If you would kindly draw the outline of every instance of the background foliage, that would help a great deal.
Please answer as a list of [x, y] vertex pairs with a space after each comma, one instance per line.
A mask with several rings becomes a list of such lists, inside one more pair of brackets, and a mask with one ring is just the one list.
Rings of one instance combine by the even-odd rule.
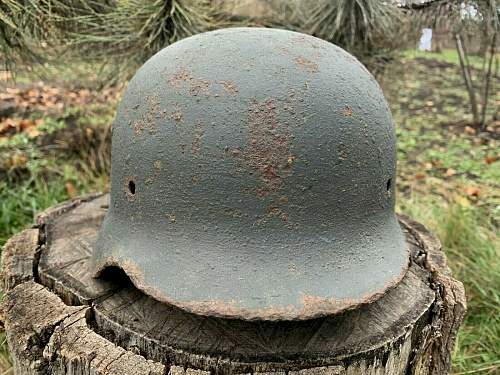
[[[454, 374], [494, 374], [500, 372], [500, 262], [499, 224], [500, 220], [500, 136], [497, 38], [499, 6], [496, 0], [480, 0], [472, 2], [481, 17], [460, 17], [463, 1], [436, 1], [421, 7], [398, 8], [385, 2], [365, 0], [294, 0], [290, 1], [168, 0], [3, 0], [0, 4], [0, 61], [6, 68], [0, 72], [0, 247], [12, 235], [31, 223], [36, 213], [54, 204], [83, 193], [108, 189], [110, 128], [116, 106], [128, 78], [143, 61], [165, 46], [192, 34], [225, 26], [272, 26], [307, 32], [334, 42], [351, 51], [376, 73], [391, 107], [398, 136], [398, 209], [423, 222], [441, 238], [455, 276], [465, 283], [469, 309], [454, 352]], [[422, 27], [433, 27], [438, 52], [416, 52], [415, 47]], [[477, 111], [486, 113], [484, 127], [474, 121], [470, 100], [470, 87], [465, 84], [461, 58], [465, 60], [478, 103]], [[4, 344], [0, 357], [0, 374], [10, 373], [10, 361]], [[455, 51], [456, 34], [461, 34], [467, 53], [462, 57]], [[492, 63], [489, 91], [484, 92], [490, 55]]]

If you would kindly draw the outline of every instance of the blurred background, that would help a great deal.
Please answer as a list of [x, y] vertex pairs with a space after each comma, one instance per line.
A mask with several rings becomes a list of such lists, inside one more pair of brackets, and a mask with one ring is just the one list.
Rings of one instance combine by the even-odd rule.
[[[248, 26], [285, 28], [314, 35], [339, 45], [353, 54], [376, 76], [391, 107], [398, 137], [398, 211], [409, 215], [427, 225], [442, 241], [455, 277], [465, 283], [469, 309], [453, 355], [453, 374], [500, 374], [500, 202], [499, 27], [500, 4], [498, 0], [266, 0], [0, 0], [0, 247], [13, 234], [30, 225], [38, 212], [54, 204], [88, 192], [108, 189], [110, 164], [110, 128], [117, 104], [129, 78], [142, 63], [159, 50], [178, 40], [193, 34], [224, 27]], [[4, 335], [0, 333], [0, 375], [12, 373]]]

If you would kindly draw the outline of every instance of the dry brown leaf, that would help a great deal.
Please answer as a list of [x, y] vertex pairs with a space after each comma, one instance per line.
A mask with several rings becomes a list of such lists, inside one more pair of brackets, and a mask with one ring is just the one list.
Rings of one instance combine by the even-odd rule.
[[66, 191], [69, 198], [73, 198], [76, 196], [77, 192], [75, 187], [74, 184], [70, 182], [66, 182], [65, 187], [66, 187]]
[[465, 129], [464, 129], [467, 134], [471, 135], [475, 135], [476, 133], [476, 129], [470, 126], [466, 126]]
[[485, 163], [490, 164], [491, 164], [497, 161], [498, 159], [498, 157], [496, 156], [486, 156], [484, 159]]
[[18, 168], [26, 166], [28, 159], [26, 155], [22, 153], [16, 153], [11, 157], [10, 162], [10, 168]]
[[479, 188], [471, 186], [470, 186], [466, 188], [465, 191], [468, 196], [474, 197], [478, 197], [480, 195], [480, 191]]
[[422, 180], [426, 178], [426, 174], [421, 172], [417, 172], [414, 177], [415, 177], [416, 180]]
[[39, 130], [35, 127], [30, 127], [32, 128], [28, 128], [25, 132], [30, 138], [34, 138], [40, 135], [41, 134]]
[[449, 177], [453, 176], [458, 172], [452, 168], [448, 168], [445, 173], [446, 176]]

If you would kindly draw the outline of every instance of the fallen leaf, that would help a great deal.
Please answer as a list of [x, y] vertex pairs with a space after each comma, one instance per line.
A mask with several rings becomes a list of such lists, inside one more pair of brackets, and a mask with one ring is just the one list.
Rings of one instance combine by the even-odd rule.
[[32, 128], [28, 128], [25, 132], [30, 138], [34, 138], [40, 135], [41, 134], [39, 130], [35, 127], [30, 127]]
[[491, 164], [497, 161], [498, 159], [498, 157], [496, 156], [486, 156], [484, 159], [484, 160], [487, 164]]
[[5, 81], [6, 81], [12, 78], [12, 76], [11, 72], [5, 70], [1, 70], [0, 73], [0, 80]]
[[27, 130], [35, 125], [35, 123], [33, 120], [29, 119], [22, 119], [19, 123], [20, 130], [24, 131]]
[[452, 168], [448, 168], [445, 173], [446, 176], [449, 177], [453, 176], [455, 175], [457, 171]]
[[474, 187], [470, 186], [465, 189], [466, 194], [469, 196], [474, 197], [478, 197], [480, 194], [480, 190], [476, 187]]
[[464, 129], [467, 134], [471, 135], [475, 135], [476, 133], [476, 129], [470, 126], [466, 126], [465, 129]]
[[76, 189], [74, 185], [70, 182], [66, 182], [65, 187], [66, 187], [66, 191], [69, 198], [74, 198], [76, 195]]
[[25, 167], [28, 161], [28, 159], [26, 155], [22, 153], [14, 153], [16, 154], [12, 155], [10, 162], [10, 168], [18, 168]]
[[415, 177], [416, 180], [422, 180], [426, 178], [426, 174], [421, 172], [417, 172], [414, 177]]

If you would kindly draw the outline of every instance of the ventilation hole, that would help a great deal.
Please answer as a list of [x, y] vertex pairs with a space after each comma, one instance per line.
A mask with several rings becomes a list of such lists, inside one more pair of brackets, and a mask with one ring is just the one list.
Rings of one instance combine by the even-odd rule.
[[134, 181], [132, 181], [132, 180], [128, 182], [128, 187], [130, 194], [135, 195], [136, 189], [136, 187]]
[[390, 177], [387, 181], [386, 186], [386, 190], [389, 191], [390, 191], [392, 183], [392, 179]]

